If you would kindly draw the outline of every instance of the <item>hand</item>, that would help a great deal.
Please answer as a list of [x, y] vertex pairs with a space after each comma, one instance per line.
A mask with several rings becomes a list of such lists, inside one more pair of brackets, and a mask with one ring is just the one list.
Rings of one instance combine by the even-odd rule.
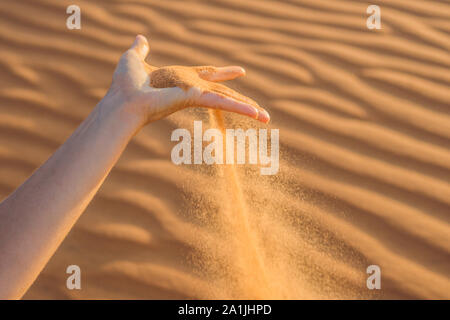
[[159, 68], [149, 65], [144, 61], [149, 51], [148, 42], [144, 36], [138, 35], [132, 46], [122, 56], [114, 73], [112, 84], [107, 96], [115, 96], [111, 99], [120, 99], [122, 104], [128, 111], [137, 116], [142, 125], [165, 117], [172, 113], [187, 107], [203, 107], [223, 110], [242, 114], [266, 123], [270, 120], [269, 114], [254, 101], [223, 85], [215, 82], [230, 80], [245, 75], [245, 70], [239, 66], [219, 67], [206, 66], [202, 67], [172, 66]]

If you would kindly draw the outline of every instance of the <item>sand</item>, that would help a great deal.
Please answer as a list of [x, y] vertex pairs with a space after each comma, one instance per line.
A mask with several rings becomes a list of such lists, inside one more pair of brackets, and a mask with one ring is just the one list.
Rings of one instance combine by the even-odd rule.
[[[212, 93], [224, 98], [231, 98], [236, 101], [243, 102], [255, 108], [255, 119], [259, 118], [260, 112], [264, 112], [264, 123], [268, 123], [270, 116], [266, 116], [267, 112], [261, 109], [261, 108], [255, 101], [224, 85], [215, 81], [208, 81], [217, 78], [214, 74], [215, 70], [214, 67], [208, 66], [191, 67], [181, 66], [167, 66], [158, 68], [147, 64], [145, 66], [149, 75], [149, 83], [148, 85], [154, 88], [165, 88], [178, 87], [186, 91], [193, 87], [198, 88], [204, 94]], [[235, 69], [240, 67], [231, 67], [231, 73]], [[197, 107], [193, 101], [193, 105], [189, 105], [189, 107]], [[217, 107], [215, 106], [208, 106], [209, 107]]]
[[196, 74], [190, 72], [181, 66], [179, 67], [163, 67], [153, 71], [149, 73], [150, 79], [149, 85], [154, 88], [164, 88], [177, 87], [181, 88], [186, 91], [193, 87], [198, 87], [200, 84]]
[[[0, 3], [0, 199], [10, 193], [56, 150], [87, 115], [106, 92], [119, 56], [129, 47], [137, 33], [147, 35], [151, 50], [147, 63], [156, 66], [179, 65], [242, 65], [248, 76], [225, 83], [255, 100], [272, 115], [269, 126], [229, 113], [195, 109], [184, 110], [146, 127], [134, 138], [89, 207], [24, 298], [48, 299], [283, 298], [305, 299], [318, 298], [450, 298], [450, 184], [450, 51], [450, 5], [449, 1], [418, 0], [414, 1], [286, 0], [132, 1], [77, 1], [82, 13], [82, 30], [65, 29], [66, 8], [73, 1], [21, 0]], [[261, 176], [256, 165], [173, 165], [170, 158], [172, 130], [182, 127], [192, 130], [194, 120], [203, 120], [203, 127], [280, 129], [280, 172], [274, 176]], [[369, 4], [381, 5], [383, 30], [367, 30], [365, 10]], [[66, 290], [67, 265], [79, 264], [82, 274], [82, 290]], [[381, 290], [366, 289], [366, 267], [379, 264], [382, 273]]]

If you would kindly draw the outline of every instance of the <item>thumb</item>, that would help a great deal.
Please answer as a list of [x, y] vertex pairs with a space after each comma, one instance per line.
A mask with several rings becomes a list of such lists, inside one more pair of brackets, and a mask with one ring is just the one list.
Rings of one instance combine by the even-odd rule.
[[135, 40], [130, 49], [135, 51], [142, 60], [145, 60], [146, 56], [147, 56], [149, 51], [149, 47], [148, 42], [145, 36], [141, 35], [137, 35], [137, 36]]

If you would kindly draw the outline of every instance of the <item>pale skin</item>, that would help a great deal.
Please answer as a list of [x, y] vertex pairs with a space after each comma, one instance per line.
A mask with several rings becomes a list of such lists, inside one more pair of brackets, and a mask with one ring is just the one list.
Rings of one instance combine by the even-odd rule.
[[60, 148], [19, 187], [0, 204], [0, 299], [20, 299], [35, 280], [94, 196], [132, 137], [144, 126], [179, 110], [190, 107], [204, 107], [239, 113], [266, 123], [269, 121], [269, 114], [252, 100], [216, 82], [229, 80], [245, 75], [245, 71], [240, 67], [235, 66], [218, 68], [212, 67], [169, 67], [183, 72], [174, 72], [175, 76], [182, 75], [177, 81], [178, 86], [163, 88], [150, 87], [152, 81], [151, 72], [159, 69], [148, 65], [144, 62], [149, 50], [147, 39], [139, 34], [130, 48], [122, 56], [114, 73], [110, 88], [105, 96], [76, 130]]

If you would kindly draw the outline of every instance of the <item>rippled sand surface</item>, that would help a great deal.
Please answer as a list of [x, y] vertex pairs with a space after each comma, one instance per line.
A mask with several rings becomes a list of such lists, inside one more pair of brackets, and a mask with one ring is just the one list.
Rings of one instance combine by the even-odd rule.
[[[247, 0], [170, 1], [150, 0], [120, 1], [77, 1], [82, 13], [82, 30], [66, 30], [66, 8], [72, 1], [20, 0], [0, 2], [0, 197], [10, 193], [56, 150], [92, 109], [108, 88], [116, 62], [139, 32], [149, 37], [151, 49], [149, 61], [153, 65], [243, 65], [248, 76], [229, 85], [253, 98], [271, 113], [270, 129], [280, 129], [280, 172], [274, 176], [261, 176], [256, 166], [175, 166], [170, 159], [172, 131], [180, 126], [192, 130], [193, 120], [202, 120], [204, 128], [241, 128], [266, 126], [226, 113], [222, 115], [204, 110], [186, 110], [148, 126], [134, 138], [100, 191], [28, 293], [24, 298], [63, 299], [284, 298], [450, 298], [450, 184], [450, 2], [433, 0], [352, 1], [348, 0]], [[371, 31], [366, 28], [366, 9], [369, 4], [381, 5], [383, 30]], [[374, 263], [382, 267], [382, 291], [366, 289], [366, 267]], [[82, 290], [66, 290], [66, 266], [78, 264], [82, 271]]]

